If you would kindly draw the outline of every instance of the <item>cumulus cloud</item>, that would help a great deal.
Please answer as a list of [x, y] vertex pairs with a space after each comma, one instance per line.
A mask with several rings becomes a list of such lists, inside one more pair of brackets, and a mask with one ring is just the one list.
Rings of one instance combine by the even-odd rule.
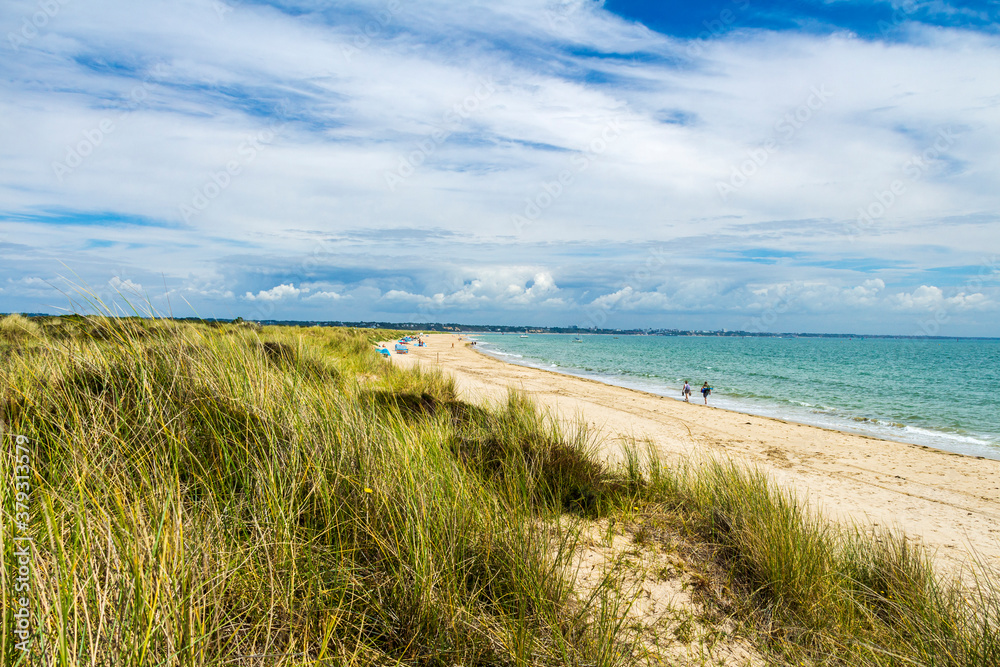
[[853, 305], [869, 306], [878, 303], [878, 297], [885, 288], [885, 284], [883, 280], [879, 279], [872, 279], [864, 281], [864, 283], [853, 288], [843, 290], [842, 295], [845, 303]]
[[143, 288], [141, 284], [134, 282], [130, 279], [123, 280], [118, 276], [113, 276], [108, 282], [108, 284], [113, 290], [118, 291], [130, 292], [134, 294], [142, 294]]
[[769, 312], [785, 314], [796, 311], [826, 313], [850, 312], [877, 314], [889, 309], [912, 311], [926, 311], [943, 308], [951, 310], [984, 310], [994, 306], [994, 302], [982, 293], [967, 294], [963, 292], [948, 297], [940, 287], [922, 286], [911, 292], [887, 293], [885, 281], [878, 279], [869, 279], [856, 286], [839, 286], [821, 282], [795, 281], [765, 285], [735, 286], [729, 290], [708, 281], [685, 283], [673, 290], [643, 291], [629, 286], [595, 298], [587, 304], [588, 309], [601, 311], [680, 312], [700, 310], [742, 313], [751, 316]]
[[295, 287], [294, 284], [281, 284], [270, 289], [259, 291], [256, 295], [247, 291], [243, 298], [249, 301], [264, 301], [269, 302], [298, 297], [302, 293], [301, 289]]
[[630, 286], [626, 286], [618, 291], [595, 298], [588, 304], [588, 308], [592, 310], [608, 311], [617, 310], [628, 311], [641, 310], [646, 311], [669, 310], [673, 305], [671, 299], [664, 293], [637, 290]]
[[501, 300], [514, 304], [526, 305], [546, 301], [551, 301], [560, 290], [549, 272], [539, 272], [534, 275], [529, 287], [527, 282], [523, 284], [510, 284], [505, 291]]
[[892, 296], [890, 302], [897, 310], [922, 312], [942, 310], [948, 311], [985, 310], [996, 308], [997, 303], [982, 293], [967, 294], [963, 292], [947, 297], [942, 289], [936, 286], [922, 285], [910, 293], [903, 292]]
[[479, 271], [465, 270], [460, 286], [448, 292], [437, 292], [431, 295], [416, 294], [405, 290], [390, 290], [382, 296], [382, 301], [408, 304], [426, 313], [459, 307], [471, 309], [479, 309], [484, 307], [511, 308], [543, 304], [548, 307], [564, 305], [565, 301], [559, 297], [560, 290], [550, 272], [533, 270], [526, 267], [498, 267]]

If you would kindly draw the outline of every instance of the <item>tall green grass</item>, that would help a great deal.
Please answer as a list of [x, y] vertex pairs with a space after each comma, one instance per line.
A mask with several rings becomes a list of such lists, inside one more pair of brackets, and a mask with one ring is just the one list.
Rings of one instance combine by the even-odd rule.
[[786, 489], [779, 489], [763, 473], [726, 462], [713, 461], [670, 468], [661, 467], [653, 452], [645, 498], [660, 505], [674, 527], [713, 547], [716, 559], [724, 566], [739, 601], [736, 613], [752, 626], [763, 646], [794, 665], [807, 659], [810, 664], [1000, 666], [1000, 606], [996, 570], [980, 563], [969, 563], [968, 572], [977, 583], [971, 586], [958, 573], [947, 576], [937, 572], [926, 550], [902, 534], [886, 530], [874, 532], [858, 527], [850, 529], [830, 522], [808, 508]]
[[[31, 664], [72, 665], [452, 665], [619, 664], [625, 654], [573, 598], [562, 568], [572, 537], [557, 541], [536, 526], [539, 517], [576, 501], [567, 466], [584, 466], [579, 439], [562, 437], [529, 403], [517, 398], [493, 409], [457, 402], [453, 383], [440, 375], [395, 369], [377, 357], [370, 342], [392, 332], [189, 324], [140, 319], [58, 318], [38, 322], [7, 318], [0, 322], [4, 345], [17, 352], [0, 361], [0, 409], [7, 433], [30, 438], [34, 476], [31, 512], [37, 555], [31, 599], [36, 632]], [[4, 552], [3, 594], [9, 600], [13, 564], [11, 487], [6, 483], [0, 495]], [[3, 664], [29, 664], [13, 647], [11, 606], [3, 606]], [[14, 452], [5, 438], [5, 470]]]
[[925, 552], [900, 535], [843, 529], [824, 520], [760, 473], [717, 461], [667, 468], [654, 455], [628, 449], [624, 468], [610, 471], [596, 460], [585, 428], [565, 430], [517, 393], [498, 406], [471, 405], [458, 399], [453, 381], [437, 373], [400, 369], [377, 357], [371, 343], [395, 332], [179, 322], [139, 318], [0, 318], [0, 417], [3, 423], [3, 471], [14, 469], [13, 434], [29, 437], [32, 464], [31, 530], [36, 550], [31, 593], [34, 650], [28, 657], [13, 649], [14, 489], [7, 479], [0, 489], [3, 606], [0, 649], [3, 664], [96, 665], [634, 665], [634, 632], [623, 632], [630, 595], [617, 589], [613, 575], [587, 596], [575, 595], [567, 567], [574, 557], [577, 523], [608, 516], [627, 528], [635, 507], [652, 516], [635, 540], [649, 548], [680, 533], [708, 548], [734, 596], [724, 612], [743, 621], [744, 631], [775, 664], [996, 666], [1000, 663], [996, 574], [977, 568], [980, 586], [972, 588], [935, 572]]

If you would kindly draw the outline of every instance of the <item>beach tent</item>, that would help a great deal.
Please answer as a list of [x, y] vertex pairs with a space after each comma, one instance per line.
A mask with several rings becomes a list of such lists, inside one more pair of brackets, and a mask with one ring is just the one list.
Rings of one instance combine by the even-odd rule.
[[388, 357], [392, 355], [391, 354], [390, 352], [387, 348], [383, 347], [382, 348], [378, 348], [377, 352], [384, 357]]

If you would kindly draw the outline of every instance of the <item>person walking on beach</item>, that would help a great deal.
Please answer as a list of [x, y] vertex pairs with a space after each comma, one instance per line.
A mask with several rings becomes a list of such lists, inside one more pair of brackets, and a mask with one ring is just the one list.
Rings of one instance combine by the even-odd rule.
[[711, 387], [709, 387], [707, 380], [701, 389], [701, 393], [703, 394], [705, 405], [707, 405], [707, 399], [711, 392]]
[[692, 391], [691, 387], [688, 381], [685, 381], [682, 389], [682, 393], [685, 402], [689, 402], [690, 394], [691, 396]]

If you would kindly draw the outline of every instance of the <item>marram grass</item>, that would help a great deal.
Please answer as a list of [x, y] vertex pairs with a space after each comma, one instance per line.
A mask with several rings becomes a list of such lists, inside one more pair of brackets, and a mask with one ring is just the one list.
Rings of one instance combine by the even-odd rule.
[[748, 470], [730, 462], [706, 461], [668, 469], [660, 465], [651, 451], [646, 498], [662, 507], [664, 521], [709, 546], [728, 574], [727, 584], [736, 589], [737, 609], [729, 611], [750, 624], [761, 648], [770, 651], [774, 659], [793, 664], [971, 666], [984, 667], [1000, 665], [1000, 598], [995, 567], [971, 561], [966, 572], [946, 576], [936, 572], [927, 551], [906, 536], [892, 531], [849, 528], [828, 521], [756, 470]]
[[729, 613], [773, 664], [998, 666], [998, 600], [993, 573], [977, 568], [977, 589], [936, 575], [925, 553], [902, 536], [849, 531], [825, 521], [758, 473], [716, 461], [669, 468], [630, 449], [624, 470], [608, 472], [591, 453], [585, 429], [566, 432], [519, 394], [496, 406], [473, 406], [458, 400], [453, 383], [438, 373], [400, 370], [378, 358], [371, 343], [394, 332], [193, 323], [131, 317], [0, 318], [0, 416], [3, 420], [3, 471], [14, 470], [14, 434], [29, 438], [31, 455], [30, 533], [35, 544], [30, 595], [33, 649], [27, 656], [15, 648], [15, 488], [7, 479], [0, 489], [3, 606], [0, 651], [4, 665], [632, 665], [636, 653], [622, 629], [631, 594], [615, 587], [616, 576], [581, 601], [565, 572], [576, 545], [573, 524], [601, 516], [626, 519], [637, 503], [659, 515], [642, 527], [643, 548], [656, 548], [659, 527], [708, 544], [735, 598]]
[[[135, 319], [53, 318], [39, 323], [14, 317], [0, 320], [2, 412], [6, 433], [28, 437], [32, 452], [31, 532], [37, 551], [30, 594], [34, 629], [31, 664], [74, 665], [451, 665], [618, 664], [623, 655], [571, 600], [558, 555], [566, 549], [538, 531], [535, 519], [568, 495], [546, 475], [548, 450], [578, 446], [560, 436], [521, 398], [491, 410], [458, 403], [452, 383], [439, 375], [395, 370], [376, 356], [370, 342], [391, 332], [215, 326]], [[4, 598], [9, 600], [14, 563], [11, 485], [3, 485]], [[3, 663], [16, 664], [23, 656], [13, 648], [11, 607], [3, 607]], [[4, 459], [13, 464], [13, 452], [5, 439]], [[487, 462], [484, 447], [503, 452]]]

